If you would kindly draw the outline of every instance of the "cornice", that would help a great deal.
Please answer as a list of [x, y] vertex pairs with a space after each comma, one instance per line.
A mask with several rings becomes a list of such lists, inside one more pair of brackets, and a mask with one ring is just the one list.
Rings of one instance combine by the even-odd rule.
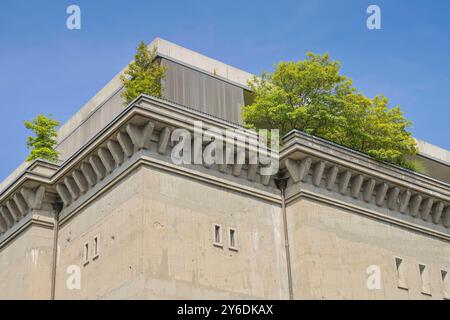
[[287, 171], [291, 186], [297, 186], [297, 193], [301, 193], [308, 189], [319, 194], [335, 195], [336, 201], [340, 198], [344, 197], [348, 203], [358, 206], [364, 210], [370, 207], [383, 213], [386, 219], [391, 212], [399, 214], [398, 220], [419, 225], [425, 223], [429, 226], [429, 230], [434, 230], [438, 233], [450, 233], [450, 186], [443, 182], [388, 164], [376, 161], [362, 154], [322, 139], [299, 132], [294, 131], [284, 137], [284, 146], [280, 154], [281, 167]]
[[293, 130], [282, 138], [283, 143], [283, 147], [280, 153], [280, 157], [286, 157], [293, 151], [292, 146], [298, 147], [298, 146], [302, 145], [306, 147], [311, 146], [324, 153], [336, 157], [336, 160], [340, 159], [346, 162], [350, 161], [372, 170], [395, 177], [400, 177], [409, 181], [421, 182], [425, 184], [428, 188], [434, 186], [450, 190], [450, 184], [416, 172], [411, 171], [395, 165], [385, 162], [376, 160], [365, 154], [351, 149], [324, 139], [301, 132], [297, 130]]

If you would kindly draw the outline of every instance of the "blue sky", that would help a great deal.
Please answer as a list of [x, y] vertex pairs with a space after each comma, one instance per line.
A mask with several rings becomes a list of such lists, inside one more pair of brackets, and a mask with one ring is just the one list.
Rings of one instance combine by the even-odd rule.
[[[2, 0], [0, 6], [0, 151], [0, 180], [7, 176], [27, 156], [26, 141], [27, 132], [22, 121], [33, 118], [37, 113], [52, 114], [63, 123], [67, 120], [133, 58], [135, 45], [141, 40], [148, 42], [158, 36], [253, 73], [270, 70], [277, 61], [303, 59], [306, 52], [328, 53], [343, 64], [342, 73], [354, 79], [354, 85], [368, 96], [384, 93], [394, 105], [401, 105], [407, 117], [414, 122], [412, 131], [416, 137], [450, 150], [450, 102], [448, 96], [450, 88], [450, 19], [450, 1], [442, 0], [424, 1], [304, 0], [267, 2], [263, 1], [206, 1], [82, 0], [46, 0], [42, 1]], [[382, 14], [382, 30], [371, 31], [366, 28], [366, 9], [371, 3], [380, 6]], [[72, 4], [80, 5], [82, 13], [82, 29], [69, 31], [66, 27], [66, 8]]]

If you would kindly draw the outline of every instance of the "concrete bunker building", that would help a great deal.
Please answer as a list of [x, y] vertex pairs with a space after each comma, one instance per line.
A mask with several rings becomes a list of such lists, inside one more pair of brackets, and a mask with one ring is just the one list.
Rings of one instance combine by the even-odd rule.
[[[206, 128], [242, 131], [241, 107], [249, 98], [247, 82], [253, 75], [158, 38], [152, 42], [162, 63], [168, 67], [163, 100], [142, 95], [125, 109], [120, 94], [122, 86], [118, 75], [72, 117], [59, 131], [61, 163], [53, 164], [40, 160], [23, 164], [0, 185], [0, 299], [383, 299], [450, 299], [450, 152], [418, 140], [420, 152], [417, 156], [427, 168], [428, 174], [422, 175], [376, 161], [362, 154], [318, 138], [294, 131], [283, 138], [283, 146], [279, 152], [280, 172], [286, 182], [284, 193], [277, 187], [276, 176], [261, 176], [261, 165], [232, 165], [224, 166], [176, 165], [171, 162], [170, 133], [179, 128], [193, 131], [194, 121], [202, 121]], [[79, 271], [80, 289], [70, 286], [71, 277]]]

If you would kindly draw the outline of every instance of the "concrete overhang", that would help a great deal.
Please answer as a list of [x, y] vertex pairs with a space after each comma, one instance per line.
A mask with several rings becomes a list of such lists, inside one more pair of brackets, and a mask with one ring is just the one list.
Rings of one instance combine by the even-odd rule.
[[421, 184], [428, 187], [432, 186], [440, 189], [450, 191], [450, 183], [445, 182], [425, 174], [421, 174], [389, 163], [376, 160], [365, 154], [343, 146], [321, 138], [307, 134], [297, 130], [293, 130], [282, 138], [283, 147], [280, 154], [280, 158], [282, 159], [290, 155], [295, 158], [301, 157], [301, 153], [294, 153], [304, 148], [310, 148], [312, 152], [318, 152], [329, 157], [333, 157], [339, 164], [353, 165], [357, 165], [366, 170], [371, 170], [380, 174], [387, 179], [391, 178], [403, 180]]
[[289, 181], [290, 189], [286, 197], [294, 199], [300, 194], [308, 193], [327, 197], [331, 203], [340, 203], [344, 206], [380, 213], [383, 219], [389, 219], [398, 223], [407, 223], [430, 233], [436, 232], [446, 239], [450, 239], [450, 185], [439, 180], [386, 163], [377, 161], [364, 154], [352, 150], [326, 140], [294, 130], [283, 138], [283, 147], [280, 153], [281, 168], [286, 171]]

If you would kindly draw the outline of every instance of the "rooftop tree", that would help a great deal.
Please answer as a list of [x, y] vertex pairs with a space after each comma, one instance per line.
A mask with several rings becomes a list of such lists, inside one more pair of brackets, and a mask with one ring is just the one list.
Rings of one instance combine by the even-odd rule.
[[25, 127], [33, 132], [36, 136], [29, 136], [27, 139], [27, 147], [31, 150], [29, 155], [26, 160], [28, 161], [32, 161], [36, 159], [42, 159], [47, 160], [51, 162], [57, 162], [58, 160], [59, 153], [54, 149], [57, 144], [57, 132], [56, 128], [60, 123], [57, 121], [43, 115], [39, 115], [31, 121], [25, 121], [24, 123]]
[[419, 171], [423, 170], [419, 164], [407, 158], [417, 153], [416, 143], [408, 129], [412, 123], [405, 118], [400, 107], [389, 108], [387, 98], [381, 95], [370, 99], [354, 88], [350, 79], [340, 74], [340, 62], [330, 60], [329, 54], [321, 55], [308, 53], [306, 59], [298, 62], [282, 62], [277, 65], [273, 73], [265, 73], [259, 78], [254, 78], [249, 84], [254, 94], [253, 103], [243, 107], [243, 118], [248, 127], [256, 129], [280, 129], [281, 136], [295, 129], [317, 136], [367, 154], [376, 159], [392, 163], [412, 170]]
[[162, 81], [165, 76], [166, 69], [156, 60], [156, 48], [149, 49], [144, 42], [141, 42], [138, 47], [133, 62], [128, 67], [121, 79], [124, 85], [125, 90], [122, 92], [122, 96], [125, 100], [125, 104], [128, 104], [141, 94], [145, 94], [161, 98], [163, 89], [162, 86]]

